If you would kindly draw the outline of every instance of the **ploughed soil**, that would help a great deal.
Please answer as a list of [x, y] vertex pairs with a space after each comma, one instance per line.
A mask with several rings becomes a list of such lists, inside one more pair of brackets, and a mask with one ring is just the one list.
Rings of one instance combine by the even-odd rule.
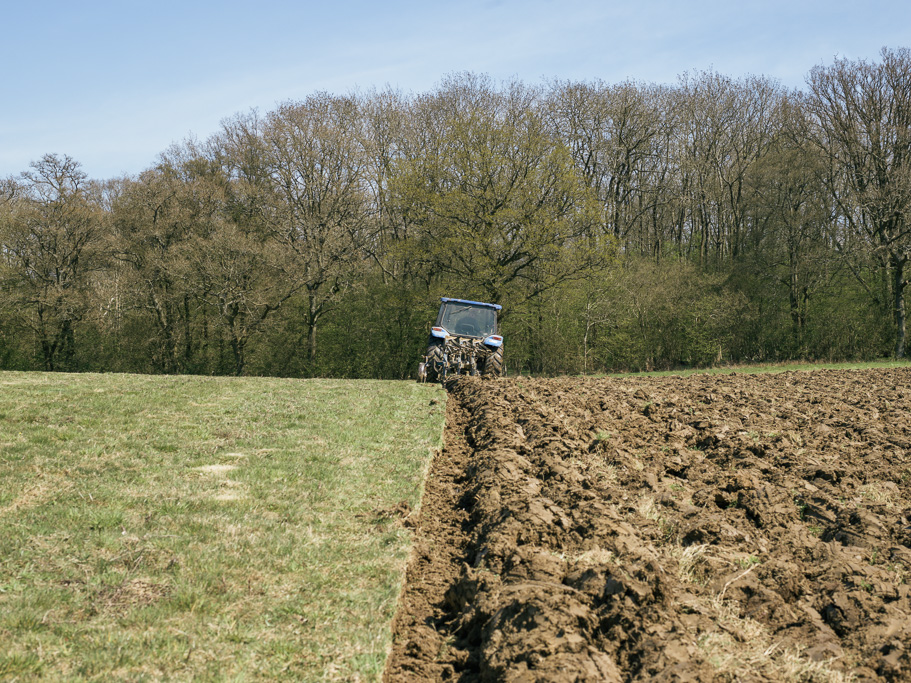
[[395, 624], [394, 646], [385, 673], [385, 681], [517, 681], [738, 680], [909, 681], [911, 670], [911, 369], [588, 380], [575, 378], [486, 380], [468, 377], [451, 386], [444, 451], [433, 462], [417, 523], [415, 546]]

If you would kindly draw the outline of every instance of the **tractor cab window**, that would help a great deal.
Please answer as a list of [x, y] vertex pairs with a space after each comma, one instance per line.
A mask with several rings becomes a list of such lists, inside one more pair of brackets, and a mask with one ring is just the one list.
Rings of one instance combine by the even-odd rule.
[[496, 311], [492, 308], [452, 302], [445, 302], [441, 308], [436, 325], [442, 327], [449, 333], [455, 335], [477, 337], [484, 337], [496, 333]]

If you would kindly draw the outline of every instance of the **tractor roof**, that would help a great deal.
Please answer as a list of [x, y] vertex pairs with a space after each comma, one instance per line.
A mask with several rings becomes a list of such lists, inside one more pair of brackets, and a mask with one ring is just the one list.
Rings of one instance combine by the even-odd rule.
[[494, 304], [453, 298], [441, 297], [441, 302], [445, 303], [450, 302], [461, 303], [465, 304], [482, 306], [492, 308], [497, 310], [501, 310], [502, 306], [498, 304]]

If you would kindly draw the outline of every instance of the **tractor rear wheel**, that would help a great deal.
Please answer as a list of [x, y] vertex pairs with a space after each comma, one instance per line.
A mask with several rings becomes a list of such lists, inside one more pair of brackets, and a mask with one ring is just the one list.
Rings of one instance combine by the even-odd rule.
[[432, 344], [427, 349], [425, 370], [426, 368], [426, 382], [442, 381], [445, 377], [445, 363], [442, 345]]
[[491, 376], [498, 377], [503, 376], [504, 372], [503, 355], [503, 348], [500, 347], [487, 356], [484, 363], [483, 374], [487, 376]]

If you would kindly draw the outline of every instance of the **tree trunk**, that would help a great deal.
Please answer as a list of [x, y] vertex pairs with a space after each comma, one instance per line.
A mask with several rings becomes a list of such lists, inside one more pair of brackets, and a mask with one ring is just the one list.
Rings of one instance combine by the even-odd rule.
[[900, 359], [904, 357], [906, 333], [904, 290], [905, 286], [904, 275], [904, 269], [907, 259], [904, 255], [893, 254], [891, 258], [893, 285], [893, 315], [895, 330], [895, 358]]
[[232, 330], [232, 334], [230, 342], [234, 359], [234, 376], [242, 376], [245, 366], [245, 341], [238, 337]]
[[39, 305], [37, 312], [38, 323], [37, 328], [44, 366], [45, 371], [52, 372], [56, 370], [55, 365], [56, 343], [51, 340], [45, 322], [42, 307]]
[[793, 353], [800, 357], [803, 350], [804, 317], [801, 302], [800, 280], [797, 265], [798, 258], [796, 248], [790, 244], [789, 249], [789, 296], [790, 314], [792, 325], [792, 338], [794, 345]]
[[58, 346], [62, 360], [61, 365], [63, 370], [68, 371], [75, 371], [75, 336], [73, 328], [72, 321], [64, 319], [59, 336], [60, 340]]
[[150, 305], [155, 314], [155, 319], [159, 331], [163, 337], [163, 353], [160, 359], [156, 361], [153, 354], [153, 361], [158, 365], [158, 369], [166, 374], [170, 374], [176, 371], [175, 354], [175, 345], [170, 312], [167, 307], [167, 302], [163, 301], [155, 294], [154, 290], [150, 290], [148, 296]]
[[190, 321], [190, 299], [189, 295], [184, 295], [183, 302], [183, 348], [181, 368], [184, 371], [192, 365], [193, 348], [192, 341], [192, 337]]
[[307, 342], [307, 353], [308, 363], [311, 373], [315, 365], [317, 346], [317, 324], [321, 312], [315, 296], [314, 292], [308, 291], [308, 308], [307, 323], [308, 327]]
[[238, 328], [243, 327], [237, 322], [240, 315], [235, 309], [228, 317], [228, 328], [230, 335], [230, 344], [234, 361], [234, 376], [241, 376], [244, 370], [245, 360], [245, 346], [246, 340], [242, 334], [238, 332]]
[[308, 324], [308, 361], [311, 366], [315, 363], [316, 357], [317, 335], [317, 326], [315, 321]]

